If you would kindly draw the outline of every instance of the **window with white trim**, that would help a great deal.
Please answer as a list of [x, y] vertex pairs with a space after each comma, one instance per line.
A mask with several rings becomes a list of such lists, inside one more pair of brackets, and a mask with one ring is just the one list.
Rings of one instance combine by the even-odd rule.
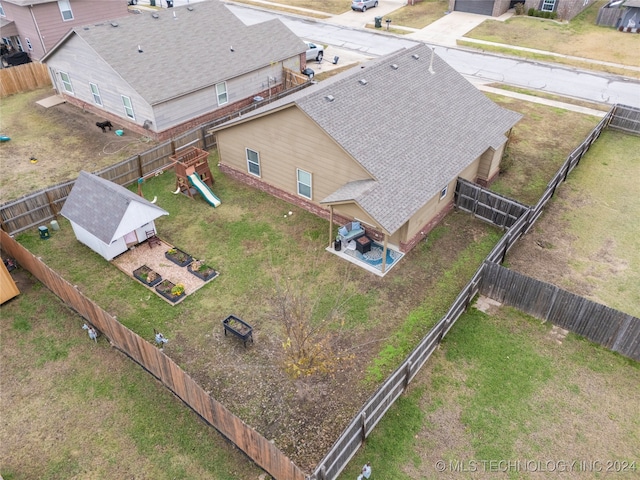
[[448, 191], [448, 186], [446, 186], [441, 190], [440, 195], [440, 200], [444, 199], [447, 195]]
[[312, 174], [301, 169], [297, 169], [297, 188], [298, 194], [309, 199], [312, 199]]
[[226, 81], [215, 85], [218, 105], [220, 106], [225, 104], [228, 103], [228, 99]]
[[65, 72], [59, 71], [61, 72], [59, 72], [62, 83], [64, 89], [67, 93], [74, 94], [73, 88], [71, 82], [69, 75]]
[[542, 6], [541, 9], [543, 11], [554, 11], [556, 0], [543, 0]]
[[58, 0], [58, 5], [64, 22], [65, 21], [72, 20], [73, 18], [73, 14], [71, 8], [70, 2], [67, 0]]
[[247, 164], [248, 168], [248, 172], [259, 177], [261, 174], [261, 170], [259, 157], [259, 153], [247, 148], [246, 151]]
[[0, 5], [0, 15], [1, 17], [5, 17], [6, 16], [3, 8], [1, 4]]
[[25, 42], [26, 40], [28, 50], [32, 51], [33, 49], [32, 45], [29, 38], [25, 38]]
[[132, 105], [131, 100], [128, 96], [121, 95], [122, 100], [126, 116], [131, 119], [135, 121], [135, 117]]
[[103, 106], [103, 104], [99, 90], [97, 85], [93, 83], [89, 83], [91, 92], [94, 100], [94, 103], [100, 106]]

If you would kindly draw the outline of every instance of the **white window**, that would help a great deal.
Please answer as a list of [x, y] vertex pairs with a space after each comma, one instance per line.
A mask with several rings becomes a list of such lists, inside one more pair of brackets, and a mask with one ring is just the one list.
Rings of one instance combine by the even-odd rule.
[[73, 18], [73, 14], [71, 9], [70, 2], [67, 0], [58, 0], [58, 4], [62, 17], [64, 21], [72, 20]]
[[0, 5], [0, 15], [1, 17], [5, 17], [6, 16], [3, 8], [1, 4]]
[[100, 105], [98, 106], [103, 106], [99, 90], [97, 85], [93, 83], [90, 83], [90, 88], [95, 104]]
[[131, 101], [129, 97], [123, 95], [121, 96], [126, 116], [131, 119], [135, 121], [135, 117]]
[[312, 197], [312, 174], [300, 169], [297, 169], [297, 184], [298, 194], [309, 199], [313, 198]]
[[64, 89], [67, 93], [74, 94], [74, 93], [70, 78], [68, 74], [64, 72], [60, 71], [60, 76], [62, 83]]
[[33, 48], [29, 38], [25, 38], [25, 40], [27, 44], [27, 48], [31, 51], [33, 50]]
[[247, 148], [246, 151], [246, 155], [248, 168], [248, 172], [259, 177], [261, 174], [261, 170], [259, 157], [259, 153]]
[[440, 195], [440, 199], [442, 199], [446, 197], [448, 190], [448, 186], [445, 186], [441, 191]]
[[556, 0], [543, 0], [542, 6], [541, 9], [543, 11], [554, 11]]
[[223, 83], [216, 84], [215, 89], [216, 87], [217, 101], [219, 106], [228, 103], [228, 99], [226, 82], [221, 82]]

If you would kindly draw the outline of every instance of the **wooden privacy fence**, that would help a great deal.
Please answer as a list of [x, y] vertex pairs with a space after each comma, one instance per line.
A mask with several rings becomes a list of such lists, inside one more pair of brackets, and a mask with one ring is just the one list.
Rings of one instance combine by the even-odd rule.
[[523, 214], [528, 212], [529, 207], [516, 201], [482, 187], [479, 185], [459, 177], [457, 181], [455, 193], [455, 204], [458, 209], [471, 213], [476, 217], [489, 222], [502, 228], [509, 228]]
[[24, 268], [28, 270], [54, 293], [106, 336], [114, 347], [118, 348], [152, 374], [193, 410], [243, 451], [257, 464], [275, 478], [286, 480], [305, 480], [305, 474], [272, 443], [241, 420], [208, 394], [185, 372], [174, 362], [156, 347], [118, 322], [117, 320], [88, 298], [4, 232], [0, 231], [0, 242], [4, 251], [11, 256]]
[[581, 297], [548, 283], [531, 278], [503, 267], [495, 263], [487, 262], [483, 274], [480, 290], [482, 294], [499, 302], [519, 309], [535, 317], [567, 329], [603, 346], [640, 362], [640, 319]]
[[14, 66], [13, 67], [0, 69], [0, 99], [9, 95], [26, 91], [34, 90], [41, 87], [52, 86], [48, 70], [45, 64], [35, 62]]
[[613, 108], [613, 112], [611, 120], [609, 124], [610, 128], [621, 130], [628, 133], [636, 134], [640, 134], [640, 108], [623, 105], [615, 105]]
[[[126, 187], [136, 183], [140, 178], [158, 173], [171, 166], [173, 162], [170, 157], [181, 149], [191, 146], [206, 150], [215, 146], [215, 137], [212, 131], [216, 126], [278, 99], [307, 87], [309, 82], [296, 88], [290, 89], [263, 101], [248, 106], [243, 109], [189, 131], [171, 140], [156, 146], [140, 154], [133, 156], [114, 165], [95, 172], [96, 175]], [[13, 235], [50, 221], [56, 219], [76, 180], [63, 182], [23, 196], [0, 206], [0, 229]]]
[[[479, 291], [488, 264], [502, 262], [508, 251], [533, 224], [559, 184], [577, 164], [616, 113], [627, 119], [636, 109], [615, 106], [578, 148], [574, 150], [556, 174], [536, 206], [523, 211], [516, 220], [516, 202], [510, 201], [489, 203], [483, 208], [488, 213], [482, 217], [508, 229], [468, 283], [459, 294], [447, 313], [427, 334], [401, 364], [373, 394], [336, 441], [328, 453], [318, 464], [312, 475], [314, 479], [333, 480], [339, 475], [373, 429], [415, 376]], [[243, 450], [253, 460], [277, 479], [304, 479], [304, 474], [278, 449], [209, 396], [173, 362], [141, 338], [124, 327], [20, 246], [4, 232], [0, 232], [3, 247], [55, 293], [108, 336], [116, 346], [151, 372], [187, 404]], [[156, 157], [150, 155], [146, 164], [141, 158], [149, 152], [136, 157], [136, 169], [124, 162], [101, 173], [124, 182], [137, 180], [144, 171], [154, 172], [165, 152], [156, 151]], [[209, 126], [198, 129], [198, 133], [189, 132], [176, 140], [169, 150], [175, 150], [188, 145], [206, 147]], [[637, 326], [630, 320], [625, 330], [633, 334]], [[615, 344], [617, 348], [629, 348], [622, 339]], [[3, 205], [1, 209], [4, 230], [6, 222]], [[497, 214], [497, 203], [506, 209]], [[640, 129], [640, 124], [635, 122], [636, 134]]]

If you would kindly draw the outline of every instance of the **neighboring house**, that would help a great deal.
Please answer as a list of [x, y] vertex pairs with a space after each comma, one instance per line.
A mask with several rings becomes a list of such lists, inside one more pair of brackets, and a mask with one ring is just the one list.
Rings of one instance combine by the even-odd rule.
[[181, 7], [133, 15], [111, 22], [74, 29], [43, 59], [48, 65], [55, 89], [69, 102], [91, 111], [135, 132], [163, 140], [251, 104], [256, 97], [267, 97], [283, 90], [285, 68], [299, 73], [306, 64], [306, 45], [278, 19], [247, 26], [221, 2], [212, 0]]
[[14, 50], [27, 52], [33, 61], [38, 61], [58, 43], [72, 28], [84, 25], [124, 16], [129, 13], [126, 1], [118, 0], [0, 0], [0, 30], [3, 43]]
[[621, 14], [619, 22], [615, 26], [622, 31], [634, 33], [640, 32], [640, 0], [625, 0], [622, 6], [624, 9]]
[[505, 13], [517, 3], [524, 3], [526, 13], [530, 8], [543, 11], [556, 12], [559, 19], [566, 20], [570, 20], [594, 2], [596, 0], [449, 0], [449, 9], [452, 11], [457, 11], [473, 13], [497, 17]]
[[118, 255], [128, 250], [129, 247], [147, 240], [147, 232], [156, 232], [154, 220], [169, 213], [163, 209], [119, 185], [82, 170], [63, 206], [61, 214], [70, 221], [77, 239], [107, 260], [111, 260]]
[[456, 181], [460, 177], [487, 185], [497, 175], [510, 130], [522, 115], [503, 109], [494, 103], [423, 44], [360, 65], [225, 124], [215, 129], [222, 171], [250, 185], [254, 186], [330, 220], [331, 233], [335, 222], [360, 221], [370, 237], [387, 242], [403, 251], [408, 251], [452, 208]]

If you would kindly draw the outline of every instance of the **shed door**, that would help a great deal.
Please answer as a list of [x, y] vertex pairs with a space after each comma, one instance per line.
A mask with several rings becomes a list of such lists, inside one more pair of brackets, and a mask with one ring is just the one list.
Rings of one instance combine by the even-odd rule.
[[472, 13], [491, 16], [493, 11], [494, 0], [456, 0], [454, 10], [463, 12]]

